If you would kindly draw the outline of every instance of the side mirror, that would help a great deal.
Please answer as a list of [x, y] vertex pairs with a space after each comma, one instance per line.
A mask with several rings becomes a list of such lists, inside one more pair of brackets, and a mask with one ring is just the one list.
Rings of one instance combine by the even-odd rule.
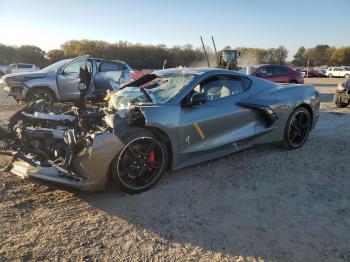
[[203, 93], [196, 93], [192, 95], [190, 99], [186, 99], [182, 104], [183, 106], [187, 106], [200, 105], [206, 103], [208, 100], [207, 94]]

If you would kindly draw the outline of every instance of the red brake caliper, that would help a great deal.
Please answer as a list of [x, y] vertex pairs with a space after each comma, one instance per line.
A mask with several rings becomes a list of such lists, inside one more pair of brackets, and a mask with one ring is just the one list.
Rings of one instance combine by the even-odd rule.
[[149, 157], [150, 165], [149, 172], [150, 170], [151, 172], [154, 167], [155, 155], [153, 149], [150, 153]]

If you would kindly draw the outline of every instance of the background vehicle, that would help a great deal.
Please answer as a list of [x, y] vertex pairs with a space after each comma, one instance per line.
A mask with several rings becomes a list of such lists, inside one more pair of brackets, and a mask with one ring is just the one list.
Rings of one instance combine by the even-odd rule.
[[39, 70], [39, 69], [36, 65], [32, 64], [20, 63], [16, 63], [14, 64], [10, 64], [8, 67], [8, 73], [17, 73], [30, 72], [34, 72]]
[[338, 108], [343, 108], [347, 107], [350, 103], [350, 78], [348, 78], [348, 79], [338, 84], [337, 88], [333, 101]]
[[[212, 36], [212, 41], [215, 53], [216, 59], [216, 67], [218, 68], [230, 70], [239, 70], [237, 59], [240, 54], [238, 51], [229, 47], [219, 51], [217, 51], [215, 42], [213, 37]], [[208, 67], [211, 67], [204, 43], [202, 37], [200, 37], [202, 44], [203, 50], [207, 61]]]
[[79, 84], [80, 82], [79, 74], [81, 69], [85, 68], [87, 63], [89, 64], [88, 68], [89, 72], [91, 94], [92, 98], [100, 99], [106, 94], [107, 90], [115, 90], [123, 83], [127, 83], [131, 81], [131, 67], [122, 61], [112, 60], [107, 60], [96, 58], [91, 58], [84, 56], [71, 60], [62, 60], [37, 72], [16, 74], [9, 74], [4, 77], [4, 81], [5, 91], [17, 101], [25, 100], [30, 101], [42, 98], [50, 102], [57, 101], [74, 101], [79, 100], [80, 96]]
[[319, 76], [322, 77], [327, 77], [327, 69], [325, 68], [321, 68], [319, 69], [318, 70]]
[[327, 73], [326, 73], [328, 77], [342, 77], [349, 78], [350, 76], [350, 71], [343, 67], [330, 67], [327, 69]]
[[[172, 69], [156, 71], [124, 86], [109, 95], [108, 107], [77, 112], [74, 108], [64, 114], [41, 113], [31, 108], [10, 118], [8, 131], [3, 129], [2, 139], [9, 139], [7, 152], [19, 158], [13, 163], [11, 172], [24, 177], [31, 177], [89, 191], [99, 191], [104, 189], [109, 179], [122, 190], [129, 193], [138, 193], [148, 190], [158, 182], [167, 168], [174, 170], [239, 151], [259, 144], [280, 143], [287, 149], [296, 149], [302, 147], [318, 119], [320, 102], [318, 93], [313, 86], [306, 85], [301, 88], [297, 85], [282, 86], [259, 78], [243, 75], [231, 70], [211, 69]], [[100, 112], [107, 114], [101, 118]], [[78, 130], [75, 123], [79, 124]]]
[[257, 67], [252, 70], [251, 75], [278, 83], [292, 83], [303, 84], [304, 82], [304, 78], [301, 73], [301, 72], [294, 70], [286, 66], [280, 65], [264, 65], [259, 67]]

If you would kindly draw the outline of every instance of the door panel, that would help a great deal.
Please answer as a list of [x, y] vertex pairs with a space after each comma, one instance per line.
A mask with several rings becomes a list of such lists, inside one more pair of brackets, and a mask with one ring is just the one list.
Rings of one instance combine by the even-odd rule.
[[62, 100], [78, 100], [80, 97], [80, 92], [79, 87], [80, 79], [79, 75], [80, 73], [80, 69], [85, 69], [87, 60], [84, 56], [83, 58], [79, 58], [72, 61], [63, 68], [62, 73], [57, 76], [57, 82], [60, 95]]
[[80, 92], [79, 88], [80, 78], [75, 77], [67, 75], [59, 75], [58, 74], [57, 79], [59, 90], [60, 95], [62, 100], [78, 100], [80, 96]]
[[219, 153], [222, 150], [227, 150], [227, 145], [231, 144], [232, 152], [238, 150], [237, 145], [235, 142], [254, 135], [256, 123], [256, 114], [253, 110], [241, 107], [235, 104], [250, 94], [246, 92], [241, 94], [230, 96], [219, 100], [211, 101], [201, 105], [189, 107], [182, 107], [180, 117], [179, 135], [180, 159], [186, 161], [190, 161], [204, 156], [208, 156]]

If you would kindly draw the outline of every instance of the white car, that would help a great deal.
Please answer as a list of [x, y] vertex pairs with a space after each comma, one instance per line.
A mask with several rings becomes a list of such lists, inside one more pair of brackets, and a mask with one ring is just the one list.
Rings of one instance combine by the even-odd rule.
[[17, 63], [13, 64], [10, 64], [8, 67], [9, 73], [15, 73], [30, 72], [34, 72], [39, 70], [39, 69], [36, 65], [32, 64], [22, 63]]
[[350, 72], [349, 68], [341, 67], [329, 67], [327, 70], [326, 75], [329, 77], [342, 77], [349, 78], [350, 76]]

